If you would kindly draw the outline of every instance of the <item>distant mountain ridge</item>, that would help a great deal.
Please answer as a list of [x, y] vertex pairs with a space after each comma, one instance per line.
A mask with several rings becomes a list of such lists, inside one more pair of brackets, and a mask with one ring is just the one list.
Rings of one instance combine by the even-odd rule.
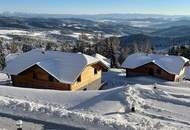
[[101, 31], [108, 34], [123, 34], [127, 35], [139, 33], [143, 33], [145, 31], [144, 30], [140, 28], [134, 27], [128, 25], [117, 23], [109, 23], [99, 22], [91, 20], [84, 19], [78, 18], [38, 18], [30, 17], [32, 18], [16, 17], [0, 17], [0, 28], [6, 28], [10, 29], [14, 28], [19, 29], [35, 29], [39, 30], [44, 29], [61, 30], [69, 32], [85, 32], [89, 33], [97, 31]]
[[149, 14], [133, 13], [118, 13], [102, 14], [51, 14], [37, 13], [39, 14], [35, 13], [30, 13], [14, 12], [4, 12], [0, 14], [0, 16], [12, 16], [25, 17], [29, 18], [27, 17], [35, 17], [52, 18], [80, 18], [85, 19], [83, 18], [92, 19], [104, 19], [108, 18], [119, 19], [132, 19], [137, 18], [139, 19], [144, 18], [142, 19], [147, 18], [178, 18], [185, 17], [185, 18], [189, 17], [190, 19], [190, 16], [178, 15], [170, 15], [154, 14]]
[[184, 25], [180, 26], [173, 26], [171, 27], [158, 30], [150, 34], [157, 36], [166, 37], [174, 37], [172, 38], [178, 37], [189, 36], [190, 34], [190, 24], [189, 26], [187, 25]]
[[151, 44], [154, 48], [159, 49], [165, 49], [172, 46], [177, 45], [188, 45], [186, 44], [190, 45], [190, 35], [188, 36], [175, 38], [163, 37], [155, 36], [140, 34], [135, 34], [133, 35], [120, 37], [120, 43], [121, 47], [125, 48], [126, 47], [133, 46], [135, 44], [142, 44], [146, 43]]
[[[80, 15], [76, 15], [78, 18], [74, 18], [75, 15], [65, 15], [65, 18], [47, 17], [41, 17], [41, 14], [28, 14], [30, 15], [24, 14], [3, 14], [3, 16], [0, 16], [0, 29], [18, 29], [30, 31], [37, 30], [41, 31], [52, 30], [59, 30], [63, 34], [71, 34], [81, 32], [89, 33], [93, 34], [96, 32], [102, 32], [111, 36], [114, 34], [117, 36], [121, 36], [120, 38], [122, 47], [132, 46], [135, 43], [144, 44], [142, 43], [148, 42], [156, 48], [162, 48], [169, 47], [173, 45], [184, 44], [190, 44], [190, 17], [174, 16], [151, 15], [135, 14], [112, 14], [90, 15], [81, 15], [85, 17], [80, 17]], [[90, 16], [94, 19], [85, 19]], [[107, 19], [100, 20], [97, 18], [107, 18]], [[95, 20], [95, 16], [98, 16]]]

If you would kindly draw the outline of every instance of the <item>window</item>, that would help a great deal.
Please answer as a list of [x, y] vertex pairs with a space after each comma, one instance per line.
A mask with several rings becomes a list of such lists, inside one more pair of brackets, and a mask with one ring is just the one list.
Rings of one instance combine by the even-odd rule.
[[37, 80], [37, 77], [35, 72], [33, 72], [33, 74], [32, 78]]
[[98, 73], [97, 68], [94, 68], [94, 74], [96, 75]]
[[81, 76], [79, 76], [77, 80], [79, 82], [81, 82]]
[[54, 81], [54, 77], [50, 75], [49, 74], [49, 78], [48, 76], [50, 82], [53, 82]]
[[157, 74], [161, 74], [161, 70], [159, 69], [157, 69]]

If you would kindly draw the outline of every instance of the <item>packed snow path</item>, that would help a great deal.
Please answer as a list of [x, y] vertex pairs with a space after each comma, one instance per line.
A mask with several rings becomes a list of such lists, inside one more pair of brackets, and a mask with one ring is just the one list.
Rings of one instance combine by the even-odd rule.
[[61, 125], [52, 123], [36, 120], [25, 118], [23, 118], [15, 116], [4, 114], [0, 113], [0, 130], [14, 130], [18, 129], [16, 127], [16, 121], [21, 120], [23, 121], [23, 130], [64, 130], [62, 129], [67, 130], [84, 130], [86, 129], [71, 127], [73, 126]]

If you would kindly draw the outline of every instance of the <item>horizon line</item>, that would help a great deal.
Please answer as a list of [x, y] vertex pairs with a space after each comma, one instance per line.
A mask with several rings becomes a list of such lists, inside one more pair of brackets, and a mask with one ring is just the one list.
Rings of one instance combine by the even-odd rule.
[[16, 12], [6, 11], [0, 11], [0, 14], [7, 14], [5, 13], [10, 14], [27, 14], [31, 15], [29, 14], [36, 15], [74, 15], [79, 16], [83, 15], [83, 16], [87, 15], [85, 16], [91, 15], [91, 16], [95, 15], [93, 16], [98, 15], [150, 15], [165, 16], [190, 16], [190, 14], [175, 14], [177, 15], [173, 14], [167, 14], [151, 13], [140, 13], [136, 12], [132, 13], [134, 12], [124, 13], [116, 13], [118, 12], [114, 13], [42, 13], [38, 12], [40, 13], [34, 12], [20, 12], [14, 11]]

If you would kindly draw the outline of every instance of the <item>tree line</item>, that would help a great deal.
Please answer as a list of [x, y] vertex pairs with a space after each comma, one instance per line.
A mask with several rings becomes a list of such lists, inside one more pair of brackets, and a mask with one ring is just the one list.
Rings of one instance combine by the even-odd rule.
[[176, 55], [185, 57], [189, 59], [190, 59], [190, 46], [188, 45], [181, 45], [179, 46], [174, 46], [169, 49], [168, 54], [171, 55]]
[[46, 50], [54, 50], [66, 52], [79, 52], [84, 53], [90, 55], [97, 53], [98, 53], [110, 59], [111, 61], [111, 67], [116, 67], [116, 68], [120, 67], [121, 64], [128, 55], [133, 53], [138, 52], [152, 53], [154, 49], [148, 41], [145, 41], [144, 44], [135, 43], [131, 46], [127, 47], [122, 47], [120, 44], [120, 39], [117, 37], [110, 37], [108, 38], [95, 41], [92, 43], [87, 41], [83, 41], [79, 40], [76, 44], [62, 43], [61, 44], [56, 42], [50, 41], [44, 41], [33, 39], [24, 38], [22, 39], [15, 39], [10, 43], [4, 43], [1, 39], [0, 42], [0, 68], [1, 70], [6, 66], [5, 61], [5, 55], [10, 54], [8, 53], [27, 52], [36, 48], [43, 48]]

